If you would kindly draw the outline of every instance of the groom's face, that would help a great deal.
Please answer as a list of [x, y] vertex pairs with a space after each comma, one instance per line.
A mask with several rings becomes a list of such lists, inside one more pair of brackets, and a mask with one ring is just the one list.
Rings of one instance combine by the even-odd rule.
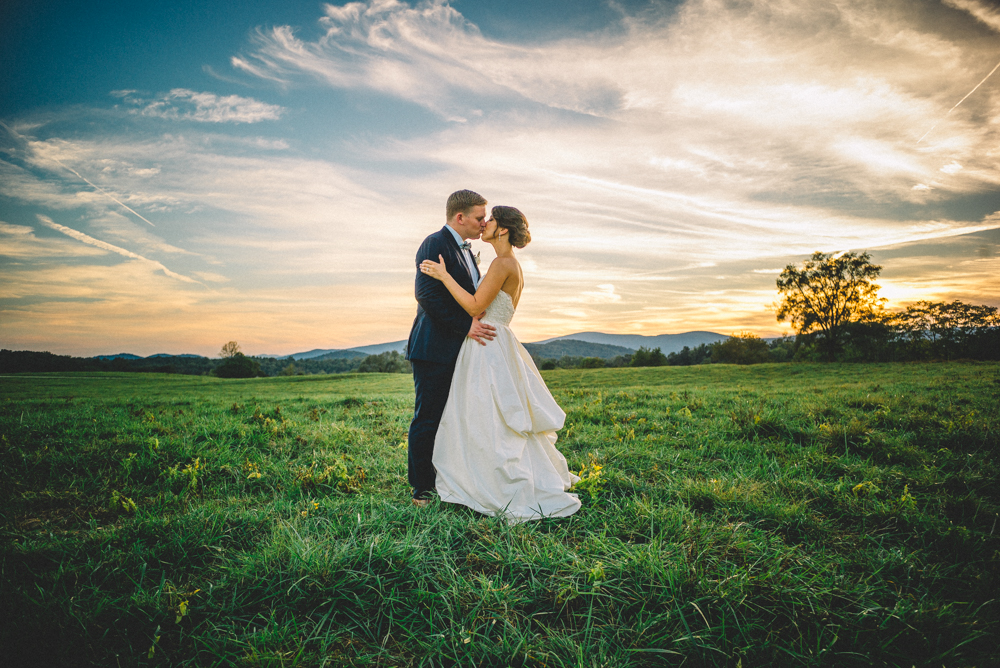
[[455, 228], [464, 239], [478, 239], [480, 236], [485, 225], [486, 214], [485, 205], [477, 205], [464, 212], [457, 214]]

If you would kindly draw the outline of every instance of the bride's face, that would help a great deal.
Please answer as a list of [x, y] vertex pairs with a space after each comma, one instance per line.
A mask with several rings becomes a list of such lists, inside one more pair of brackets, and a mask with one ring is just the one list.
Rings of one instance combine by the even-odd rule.
[[483, 241], [490, 241], [496, 238], [499, 229], [500, 229], [495, 218], [491, 215], [486, 221], [484, 230], [481, 239]]

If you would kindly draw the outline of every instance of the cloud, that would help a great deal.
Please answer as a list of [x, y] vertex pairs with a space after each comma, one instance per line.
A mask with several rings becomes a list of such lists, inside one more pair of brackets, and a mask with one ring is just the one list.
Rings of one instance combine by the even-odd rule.
[[602, 284], [597, 286], [597, 291], [585, 291], [581, 293], [584, 301], [590, 303], [616, 303], [621, 301], [621, 295], [616, 293], [614, 284]]
[[131, 111], [145, 116], [175, 120], [183, 120], [210, 123], [253, 123], [266, 120], [278, 120], [286, 110], [279, 106], [236, 95], [222, 96], [207, 92], [197, 92], [179, 87], [150, 101], [137, 96], [135, 91], [114, 91], [112, 95], [123, 98], [124, 102], [132, 107]]
[[[761, 2], [725, 4], [709, 0], [690, 0], [674, 12], [652, 8], [604, 32], [526, 45], [503, 43], [488, 37], [443, 1], [414, 3], [372, 1], [325, 7], [321, 37], [307, 41], [285, 25], [255, 34], [254, 47], [235, 66], [257, 75], [283, 78], [312, 77], [333, 88], [373, 90], [429, 108], [445, 119], [460, 120], [492, 147], [491, 137], [517, 132], [523, 139], [509, 156], [527, 164], [524, 154], [538, 154], [528, 142], [543, 134], [574, 172], [627, 174], [634, 185], [665, 181], [678, 190], [697, 192], [716, 185], [720, 191], [773, 200], [777, 196], [834, 193], [849, 206], [866, 199], [882, 203], [915, 202], [914, 182], [931, 182], [945, 157], [969, 166], [963, 177], [934, 183], [934, 197], [977, 191], [998, 181], [998, 167], [979, 148], [999, 139], [1000, 113], [980, 104], [975, 111], [997, 120], [986, 124], [957, 114], [922, 148], [915, 143], [975, 81], [973, 62], [980, 54], [936, 33], [903, 3], [888, 2], [878, 11], [866, 2], [780, 4]], [[461, 141], [461, 132], [433, 137], [446, 149]]]
[[307, 75], [334, 87], [371, 89], [417, 103], [450, 120], [463, 121], [483, 113], [479, 108], [468, 106], [467, 101], [484, 98], [498, 100], [512, 95], [558, 108], [599, 115], [617, 108], [623, 102], [613, 75], [585, 59], [575, 58], [587, 42], [580, 40], [560, 49], [521, 46], [489, 40], [444, 0], [426, 0], [411, 6], [402, 2], [374, 0], [341, 6], [325, 5], [320, 25], [326, 31], [317, 41], [302, 41], [288, 25], [256, 32], [253, 51], [231, 60], [233, 67], [262, 78], [285, 83], [295, 76]]
[[38, 214], [37, 218], [44, 225], [81, 242], [125, 257], [143, 262], [163, 272], [166, 276], [189, 283], [199, 283], [195, 280], [172, 271], [157, 261], [149, 259], [132, 252], [97, 239], [77, 230], [56, 223], [46, 216]]
[[204, 281], [215, 283], [226, 283], [230, 281], [230, 279], [224, 275], [213, 272], [198, 271], [193, 274]]
[[996, 31], [1000, 32], [1000, 10], [994, 5], [983, 3], [976, 0], [943, 0], [944, 4], [967, 12], [973, 16], [979, 21]]
[[12, 236], [19, 236], [23, 237], [28, 236], [33, 236], [33, 229], [27, 226], [15, 225], [0, 221], [0, 234]]
[[956, 161], [952, 161], [946, 165], [941, 167], [939, 171], [948, 174], [955, 174], [962, 170], [963, 166]]

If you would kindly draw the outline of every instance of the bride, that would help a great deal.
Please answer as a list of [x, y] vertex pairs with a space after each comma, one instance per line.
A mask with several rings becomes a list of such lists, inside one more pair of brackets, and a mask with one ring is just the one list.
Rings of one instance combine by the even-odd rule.
[[527, 221], [522, 213], [514, 207], [495, 206], [481, 236], [494, 247], [497, 255], [473, 296], [465, 291], [448, 272], [441, 255], [438, 263], [426, 259], [420, 266], [421, 272], [443, 282], [448, 291], [471, 316], [485, 312], [481, 320], [496, 327], [496, 339], [483, 347], [467, 337], [459, 353], [450, 391], [434, 444], [433, 463], [436, 470], [436, 489], [442, 501], [464, 505], [487, 515], [502, 515], [511, 523], [546, 517], [567, 517], [582, 506], [576, 494], [566, 492], [580, 478], [569, 472], [565, 457], [555, 448], [556, 431], [563, 427], [565, 415], [551, 395], [528, 353], [508, 328], [523, 289], [523, 276], [513, 248], [523, 248], [530, 240]]

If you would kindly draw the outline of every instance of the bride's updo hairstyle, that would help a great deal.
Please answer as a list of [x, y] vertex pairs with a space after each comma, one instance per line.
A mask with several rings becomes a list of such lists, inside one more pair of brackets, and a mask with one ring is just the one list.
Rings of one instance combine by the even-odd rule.
[[530, 242], [531, 236], [528, 227], [528, 223], [525, 217], [518, 209], [508, 206], [494, 206], [491, 211], [492, 216], [496, 221], [499, 227], [508, 230], [508, 238], [511, 245], [516, 248], [523, 248]]

